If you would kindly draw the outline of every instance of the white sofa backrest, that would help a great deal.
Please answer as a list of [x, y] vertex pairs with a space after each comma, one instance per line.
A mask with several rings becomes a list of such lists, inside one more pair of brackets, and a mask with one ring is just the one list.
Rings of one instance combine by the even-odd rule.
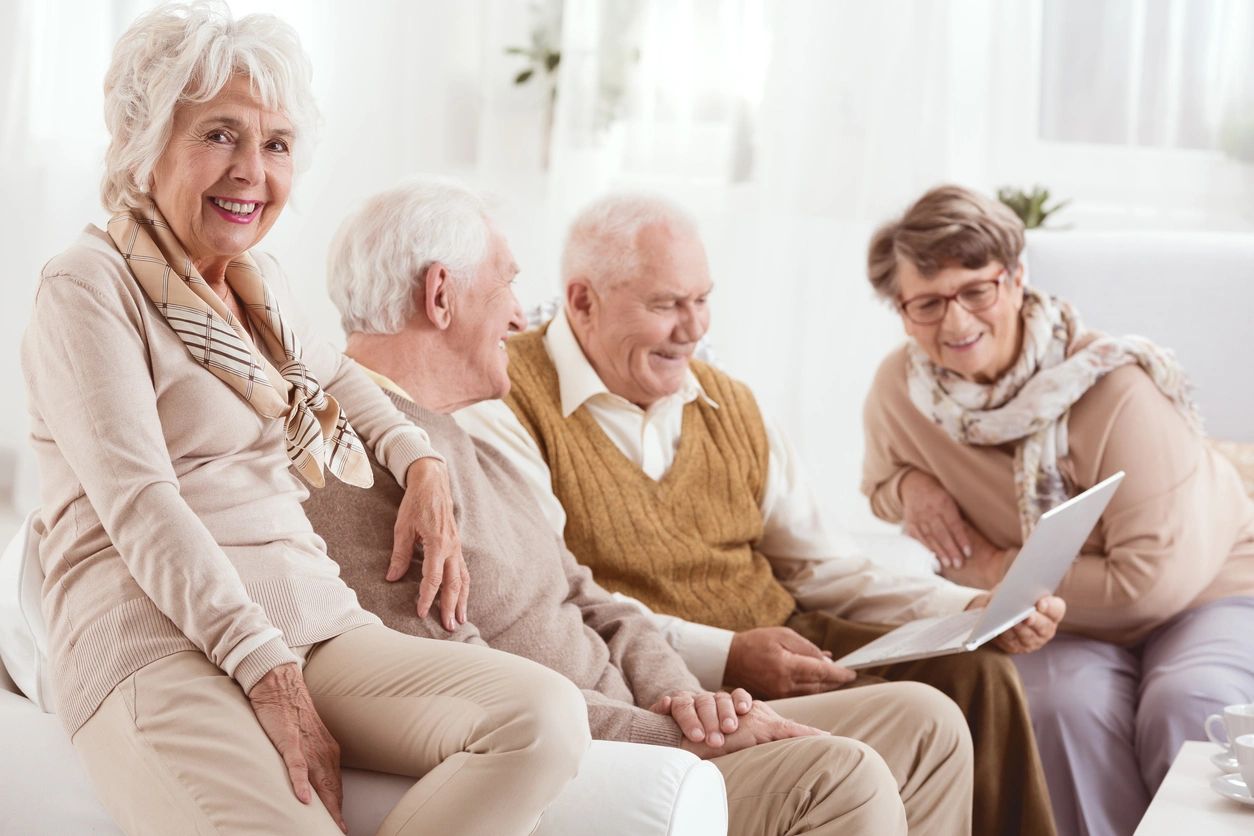
[[6, 678], [15, 683], [17, 691], [25, 695], [46, 712], [53, 712], [54, 698], [48, 661], [48, 638], [41, 607], [41, 599], [44, 576], [39, 558], [40, 525], [37, 510], [29, 513], [0, 556], [0, 661], [6, 669]]
[[2, 660], [0, 660], [0, 692], [6, 692], [21, 696], [20, 691], [9, 675], [4, 665]]
[[1028, 236], [1027, 255], [1032, 283], [1075, 304], [1086, 326], [1112, 334], [1140, 334], [1174, 351], [1195, 385], [1195, 397], [1211, 437], [1254, 443], [1254, 281], [1254, 235], [1227, 233], [1122, 232], [1035, 231]]

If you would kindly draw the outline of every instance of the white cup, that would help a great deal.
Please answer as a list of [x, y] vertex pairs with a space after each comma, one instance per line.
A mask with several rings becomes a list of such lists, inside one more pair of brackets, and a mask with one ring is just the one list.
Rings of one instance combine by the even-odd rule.
[[1241, 776], [1250, 792], [1254, 795], [1254, 734], [1246, 734], [1234, 738], [1234, 746]]
[[[1210, 715], [1206, 720], [1204, 726], [1207, 737], [1213, 742], [1225, 747], [1229, 752], [1233, 751], [1232, 741], [1241, 735], [1254, 734], [1254, 703], [1228, 705], [1223, 711], [1222, 715], [1218, 714]], [[1226, 738], [1219, 738], [1217, 730], [1221, 723], [1226, 732]]]

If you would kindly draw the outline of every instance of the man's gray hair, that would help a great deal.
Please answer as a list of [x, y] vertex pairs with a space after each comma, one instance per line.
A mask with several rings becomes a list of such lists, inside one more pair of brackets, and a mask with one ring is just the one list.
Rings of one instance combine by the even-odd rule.
[[437, 262], [443, 265], [457, 283], [466, 283], [488, 255], [492, 231], [485, 203], [480, 197], [454, 181], [438, 178], [415, 179], [374, 196], [343, 221], [330, 247], [327, 276], [329, 295], [339, 311], [345, 333], [397, 334], [417, 311], [416, 294], [429, 267]]
[[667, 198], [657, 194], [641, 192], [623, 192], [609, 195], [597, 200], [580, 212], [572, 223], [566, 241], [561, 264], [563, 286], [568, 286], [572, 281], [581, 280], [598, 289], [607, 289], [639, 275], [643, 268], [639, 242], [640, 232], [648, 226], [664, 225], [674, 232], [698, 235], [697, 224], [692, 215]]
[[225, 2], [205, 0], [186, 4], [164, 3], [136, 20], [117, 42], [104, 84], [104, 115], [110, 137], [101, 192], [102, 205], [112, 213], [144, 205], [153, 172], [170, 139], [176, 106], [210, 101], [236, 76], [247, 77], [265, 107], [284, 113], [294, 125], [293, 155], [299, 169], [309, 160], [305, 145], [312, 145], [312, 131], [318, 117], [310, 84], [311, 68], [294, 29], [273, 15], [255, 14], [234, 21]]

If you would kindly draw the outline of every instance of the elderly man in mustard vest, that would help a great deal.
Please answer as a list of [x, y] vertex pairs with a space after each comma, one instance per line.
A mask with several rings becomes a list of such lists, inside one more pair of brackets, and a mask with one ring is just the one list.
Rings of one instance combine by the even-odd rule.
[[[583, 695], [594, 738], [683, 747], [712, 762], [725, 776], [730, 836], [786, 836], [799, 833], [892, 836], [963, 836], [971, 831], [972, 757], [969, 731], [956, 705], [934, 688], [916, 683], [896, 683], [770, 702], [754, 700], [742, 690], [713, 693], [704, 690], [647, 614], [600, 588], [551, 531], [523, 476], [490, 446], [471, 439], [449, 414], [460, 407], [503, 396], [510, 386], [503, 340], [526, 323], [511, 287], [517, 269], [506, 240], [490, 221], [480, 198], [451, 182], [425, 179], [404, 184], [372, 198], [344, 222], [332, 246], [327, 279], [347, 334], [346, 352], [412, 422], [425, 428], [447, 461], [462, 550], [475, 584], [464, 621], [451, 633], [435, 616], [420, 616], [414, 600], [422, 573], [408, 567], [410, 554], [395, 547], [391, 524], [407, 495], [373, 457], [374, 487], [366, 491], [335, 484], [309, 498], [304, 510], [360, 602], [393, 629], [417, 636], [486, 645], [538, 661], [574, 681]], [[379, 570], [391, 559], [390, 583]]]
[[[692, 217], [670, 202], [651, 195], [622, 194], [604, 198], [584, 210], [571, 225], [563, 256], [564, 307], [548, 325], [508, 340], [512, 389], [506, 400], [484, 401], [456, 417], [465, 429], [508, 455], [531, 484], [553, 529], [602, 586], [640, 602], [654, 612], [672, 643], [706, 688], [744, 687], [760, 698], [780, 698], [837, 689], [855, 677], [831, 661], [882, 634], [893, 624], [981, 605], [987, 594], [939, 579], [898, 576], [872, 566], [835, 533], [826, 530], [789, 444], [761, 412], [749, 387], [691, 355], [708, 327], [712, 284], [705, 251]], [[1023, 692], [1014, 667], [1002, 651], [1033, 651], [1051, 638], [1065, 606], [1053, 597], [1042, 599], [1037, 613], [996, 640], [999, 648], [894, 665], [873, 671], [879, 678], [927, 682], [951, 696], [966, 713], [975, 744], [975, 833], [1054, 833], [1053, 820]]]

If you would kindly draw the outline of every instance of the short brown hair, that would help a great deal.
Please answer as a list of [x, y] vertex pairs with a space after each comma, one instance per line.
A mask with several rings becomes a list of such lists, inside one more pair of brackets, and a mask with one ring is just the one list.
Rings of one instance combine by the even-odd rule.
[[995, 260], [1012, 270], [1017, 265], [1024, 243], [1024, 226], [1009, 208], [997, 201], [960, 186], [944, 185], [929, 190], [898, 219], [884, 224], [873, 235], [869, 246], [867, 267], [869, 280], [876, 293], [886, 300], [894, 300], [899, 292], [897, 269], [903, 259], [910, 262], [926, 277], [950, 265], [976, 270]]

